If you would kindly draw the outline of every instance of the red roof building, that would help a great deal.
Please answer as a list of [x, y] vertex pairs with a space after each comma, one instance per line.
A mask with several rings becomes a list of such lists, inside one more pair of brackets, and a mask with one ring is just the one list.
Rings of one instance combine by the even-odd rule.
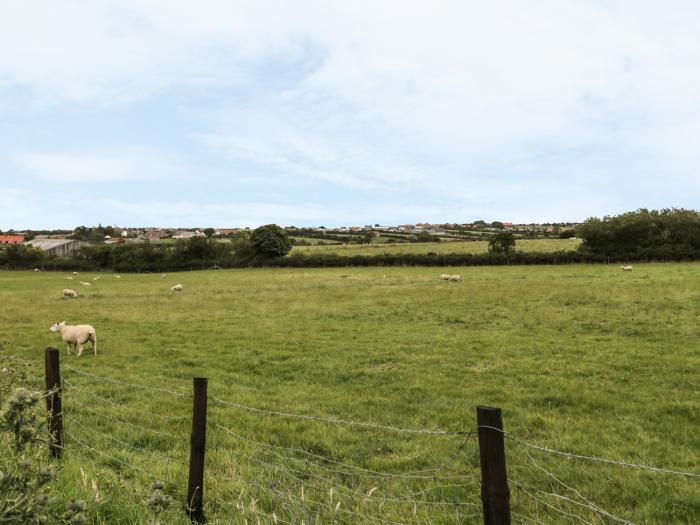
[[24, 240], [24, 235], [0, 235], [0, 245], [21, 244]]

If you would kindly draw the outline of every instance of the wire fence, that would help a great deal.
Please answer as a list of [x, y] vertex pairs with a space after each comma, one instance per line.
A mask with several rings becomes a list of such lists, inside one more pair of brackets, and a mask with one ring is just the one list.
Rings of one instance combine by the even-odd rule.
[[[508, 522], [523, 523], [618, 523], [633, 525], [633, 509], [611, 510], [596, 502], [601, 492], [588, 496], [558, 472], [557, 458], [565, 459], [567, 471], [573, 461], [682, 480], [697, 489], [700, 472], [656, 466], [550, 448], [517, 436], [496, 426], [480, 424], [460, 430], [408, 427], [259, 408], [211, 396], [206, 432], [205, 514], [234, 517], [252, 523], [372, 523], [401, 524], [445, 523], [481, 523], [488, 506], [482, 439], [497, 435], [508, 442], [509, 469], [505, 497], [510, 487], [512, 506], [508, 506]], [[125, 381], [64, 365], [63, 392], [64, 450], [144, 487], [154, 480], [164, 481], [168, 491], [187, 505], [190, 495], [184, 493], [192, 434], [192, 395], [183, 391]], [[391, 444], [386, 450], [371, 449], [378, 442]], [[241, 410], [254, 419], [241, 417]]]

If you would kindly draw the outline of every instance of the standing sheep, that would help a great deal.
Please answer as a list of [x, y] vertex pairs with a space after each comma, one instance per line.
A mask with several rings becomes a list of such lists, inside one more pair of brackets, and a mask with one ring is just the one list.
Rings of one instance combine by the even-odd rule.
[[70, 289], [64, 289], [62, 293], [64, 297], [75, 297], [79, 296], [77, 294], [74, 290]]
[[441, 274], [439, 278], [442, 281], [449, 281], [449, 280], [451, 276], [448, 274]]
[[462, 278], [461, 275], [457, 274], [455, 275], [453, 275], [449, 276], [449, 281], [454, 282], [460, 282]]
[[626, 265], [628, 266], [620, 266], [620, 269], [624, 272], [629, 272], [633, 271], [633, 267], [630, 265]]
[[78, 356], [82, 356], [83, 346], [87, 341], [91, 341], [94, 355], [97, 355], [96, 344], [96, 333], [94, 328], [90, 325], [68, 325], [63, 321], [54, 323], [49, 330], [52, 332], [59, 332], [62, 339], [66, 344], [69, 356], [71, 352], [71, 345], [74, 345]]
[[180, 284], [176, 284], [169, 289], [172, 291], [178, 291], [178, 292], [183, 290], [183, 286]]

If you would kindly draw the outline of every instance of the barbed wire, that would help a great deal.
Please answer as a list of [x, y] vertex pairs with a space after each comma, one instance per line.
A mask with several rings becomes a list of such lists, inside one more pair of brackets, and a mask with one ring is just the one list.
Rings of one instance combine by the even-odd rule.
[[193, 395], [179, 392], [172, 390], [131, 383], [108, 377], [102, 376], [77, 369], [69, 365], [63, 365], [63, 367], [76, 373], [97, 379], [101, 381], [109, 382], [126, 386], [164, 393], [178, 397], [187, 398], [191, 398]]
[[[322, 480], [340, 491], [348, 492], [352, 495], [360, 498], [364, 501], [370, 500], [378, 502], [382, 504], [386, 503], [420, 505], [433, 506], [475, 506], [479, 507], [482, 505], [471, 502], [459, 501], [426, 501], [416, 500], [409, 497], [398, 498], [394, 497], [375, 496], [371, 495], [372, 488], [369, 492], [356, 490], [344, 485], [339, 484], [333, 480], [307, 471], [303, 471], [264, 461], [250, 456], [248, 459], [264, 466], [283, 472], [300, 483], [304, 483], [304, 480], [292, 474], [292, 472], [313, 477]], [[414, 495], [447, 487], [456, 487], [463, 488], [472, 486], [472, 484], [458, 484], [439, 486], [434, 487], [420, 491]]]
[[379, 424], [332, 418], [310, 415], [298, 414], [276, 411], [268, 409], [262, 409], [228, 401], [213, 397], [209, 397], [214, 401], [223, 405], [229, 406], [251, 412], [296, 419], [311, 420], [333, 424], [337, 424], [392, 431], [402, 433], [454, 436], [464, 436], [473, 434], [473, 430], [465, 432], [461, 431], [454, 432], [450, 431], [426, 429], [406, 428]]
[[596, 513], [607, 517], [615, 521], [627, 524], [631, 523], [631, 522], [613, 515], [609, 512], [595, 504], [585, 497], [576, 489], [568, 485], [562, 481], [554, 474], [538, 464], [527, 450], [524, 451], [530, 463], [538, 469], [545, 473], [545, 474], [567, 490], [577, 495], [580, 499], [584, 501], [589, 508], [594, 509]]
[[116, 462], [129, 468], [138, 471], [143, 474], [149, 476], [152, 480], [156, 480], [160, 477], [148, 471], [131, 463], [112, 456], [90, 446], [80, 439], [76, 433], [71, 433], [68, 437], [73, 440], [88, 450], [100, 456], [112, 461]]
[[554, 511], [558, 513], [569, 517], [575, 519], [579, 521], [585, 525], [590, 525], [590, 523], [580, 516], [563, 510], [536, 496], [529, 492], [527, 488], [511, 479], [512, 478], [508, 478], [508, 481], [511, 483], [533, 500], [538, 502], [544, 505]]
[[93, 409], [81, 403], [74, 398], [71, 399], [75, 404], [99, 417], [127, 426], [140, 430], [144, 432], [149, 432], [154, 434], [166, 436], [178, 440], [182, 438], [170, 433], [156, 430], [145, 427], [129, 422], [118, 419]]
[[[344, 467], [357, 470], [371, 475], [371, 477], [379, 477], [387, 479], [399, 478], [406, 479], [426, 479], [430, 480], [461, 479], [468, 479], [478, 477], [474, 475], [433, 476], [429, 476], [410, 474], [393, 474], [364, 468], [330, 459], [326, 457], [295, 447], [288, 447], [255, 441], [243, 436], [228, 428], [217, 423], [214, 423], [215, 427], [241, 440], [257, 446], [274, 449], [287, 450], [293, 452], [301, 453], [319, 460]], [[356, 473], [341, 471], [333, 471], [341, 474], [350, 475], [359, 475]], [[321, 468], [326, 468], [321, 465], [315, 465]]]
[[137, 447], [129, 444], [115, 437], [103, 432], [98, 432], [97, 430], [93, 429], [79, 421], [79, 420], [66, 414], [65, 419], [96, 435], [106, 438], [136, 452], [148, 454], [173, 462], [183, 462], [167, 454], [160, 452]]
[[73, 390], [83, 393], [101, 400], [111, 405], [131, 412], [150, 417], [158, 417], [170, 420], [190, 420], [191, 416], [173, 416], [145, 411], [134, 409], [124, 404], [121, 404], [92, 392], [75, 386], [68, 380], [64, 379], [64, 383], [68, 385]]
[[615, 460], [594, 456], [590, 456], [561, 451], [538, 445], [522, 440], [503, 430], [490, 426], [482, 425], [477, 428], [484, 428], [497, 431], [501, 433], [509, 439], [522, 445], [541, 451], [566, 457], [591, 461], [601, 463], [613, 464], [627, 468], [632, 468], [650, 471], [689, 477], [700, 477], [700, 473], [688, 472], [660, 467], [656, 467]]

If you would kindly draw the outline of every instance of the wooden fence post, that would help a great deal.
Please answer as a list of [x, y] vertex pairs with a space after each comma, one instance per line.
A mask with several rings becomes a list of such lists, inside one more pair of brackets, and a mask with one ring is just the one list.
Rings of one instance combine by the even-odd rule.
[[206, 434], [207, 390], [207, 378], [193, 378], [194, 389], [191, 445], [187, 502], [187, 512], [191, 521], [198, 523], [205, 523], [205, 517], [203, 511], [203, 487]]
[[61, 391], [61, 386], [59, 360], [59, 350], [50, 347], [45, 349], [45, 374], [46, 406], [48, 414], [49, 451], [52, 456], [58, 458], [62, 457], [63, 443], [62, 420]]
[[501, 408], [477, 406], [478, 439], [479, 443], [481, 473], [482, 477], [481, 492], [484, 520], [484, 525], [510, 525], [510, 495], [507, 480]]

